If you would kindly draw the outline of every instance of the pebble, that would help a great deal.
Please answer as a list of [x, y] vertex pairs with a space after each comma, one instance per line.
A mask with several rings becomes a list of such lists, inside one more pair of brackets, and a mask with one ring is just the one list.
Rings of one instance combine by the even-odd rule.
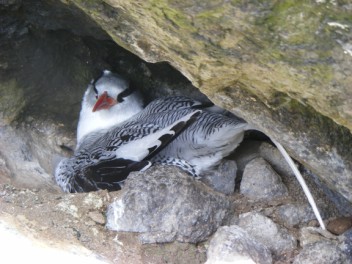
[[352, 217], [339, 217], [329, 222], [327, 226], [327, 230], [336, 235], [340, 235], [352, 227]]
[[92, 211], [88, 213], [88, 216], [95, 222], [102, 225], [105, 225], [106, 221], [105, 217], [99, 212], [97, 211]]

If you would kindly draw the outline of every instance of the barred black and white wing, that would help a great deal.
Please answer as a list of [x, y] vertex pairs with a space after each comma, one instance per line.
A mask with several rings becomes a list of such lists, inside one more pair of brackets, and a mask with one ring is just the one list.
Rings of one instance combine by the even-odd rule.
[[170, 124], [165, 126], [161, 126], [153, 122], [155, 117], [153, 115], [148, 122], [144, 121], [142, 124], [135, 121], [126, 122], [121, 125], [107, 131], [99, 133], [95, 135], [89, 135], [82, 143], [73, 157], [63, 160], [56, 169], [55, 176], [57, 182], [65, 192], [84, 192], [102, 189], [115, 190], [120, 189], [120, 185], [126, 178], [131, 171], [139, 171], [144, 170], [151, 165], [150, 159], [153, 157], [179, 135], [181, 132], [195, 121], [202, 112], [199, 110], [195, 110], [182, 116]]

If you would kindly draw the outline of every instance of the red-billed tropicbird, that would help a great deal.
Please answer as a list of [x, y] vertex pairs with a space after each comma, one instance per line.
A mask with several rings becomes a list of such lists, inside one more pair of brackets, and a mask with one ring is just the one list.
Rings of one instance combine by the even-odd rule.
[[[162, 98], [155, 100], [143, 109], [143, 99], [130, 87], [128, 82], [120, 76], [109, 71], [104, 71], [103, 76], [90, 84], [84, 95], [77, 133], [77, 148], [73, 157], [61, 161], [55, 172], [56, 181], [64, 191], [73, 192], [91, 191], [101, 189], [116, 190], [131, 171], [142, 170], [151, 166], [151, 162], [176, 165], [182, 168], [195, 176], [199, 176], [204, 172], [216, 165], [239, 145], [243, 139], [245, 130], [252, 129], [245, 121], [234, 116], [230, 117], [200, 109], [205, 108], [203, 104], [183, 96]], [[290, 157], [278, 141], [272, 140], [292, 168], [307, 197], [322, 228], [326, 229], [314, 200], [303, 178]]]

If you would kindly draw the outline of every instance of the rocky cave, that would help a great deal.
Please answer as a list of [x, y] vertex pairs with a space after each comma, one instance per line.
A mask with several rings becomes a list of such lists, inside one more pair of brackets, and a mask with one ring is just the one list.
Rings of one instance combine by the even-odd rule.
[[[5, 0], [0, 2], [0, 238], [0, 244], [5, 252], [1, 259], [26, 260], [35, 257], [37, 262], [60, 261], [98, 263], [352, 263], [352, 88], [352, 5], [347, 1], [196, 1], [157, 1]], [[201, 101], [210, 101], [248, 121], [261, 131], [247, 133], [244, 141], [229, 159], [237, 162], [233, 167], [223, 166], [222, 170], [234, 169], [234, 177], [224, 184], [195, 181], [177, 168], [157, 166], [142, 173], [131, 173], [123, 190], [111, 193], [104, 191], [81, 194], [65, 194], [54, 184], [53, 171], [60, 158], [71, 155], [75, 147], [75, 134], [82, 96], [89, 82], [105, 69], [121, 74], [143, 93], [145, 103], [162, 96], [185, 95]], [[315, 198], [329, 231], [321, 230], [296, 180], [269, 138], [273, 138], [282, 144], [296, 161]], [[117, 219], [112, 204], [125, 206], [124, 215]], [[21, 245], [37, 255], [16, 254], [13, 250]]]

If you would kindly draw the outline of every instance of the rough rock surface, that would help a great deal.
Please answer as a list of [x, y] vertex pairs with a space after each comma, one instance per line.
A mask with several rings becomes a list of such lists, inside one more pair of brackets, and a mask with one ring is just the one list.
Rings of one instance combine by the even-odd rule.
[[243, 175], [240, 190], [241, 193], [250, 198], [256, 200], [260, 200], [265, 199], [267, 200], [287, 195], [287, 188], [282, 182], [280, 177], [263, 158], [255, 158], [246, 165]]
[[125, 185], [119, 196], [109, 207], [107, 214], [107, 227], [112, 230], [119, 231], [137, 232], [142, 233], [141, 241], [145, 243], [158, 243], [175, 241], [197, 243], [203, 241], [215, 231], [221, 224], [228, 211], [230, 204], [226, 196], [220, 194], [213, 191], [200, 182], [191, 177], [176, 167], [171, 167], [156, 166], [148, 170], [148, 174], [142, 173], [132, 173], [126, 181]]
[[272, 264], [272, 259], [270, 251], [266, 247], [266, 246], [252, 237], [244, 230], [237, 226], [234, 225], [230, 226], [224, 226], [219, 228], [211, 240], [207, 252], [207, 260], [206, 264], [225, 263], [247, 263], [268, 264]]

